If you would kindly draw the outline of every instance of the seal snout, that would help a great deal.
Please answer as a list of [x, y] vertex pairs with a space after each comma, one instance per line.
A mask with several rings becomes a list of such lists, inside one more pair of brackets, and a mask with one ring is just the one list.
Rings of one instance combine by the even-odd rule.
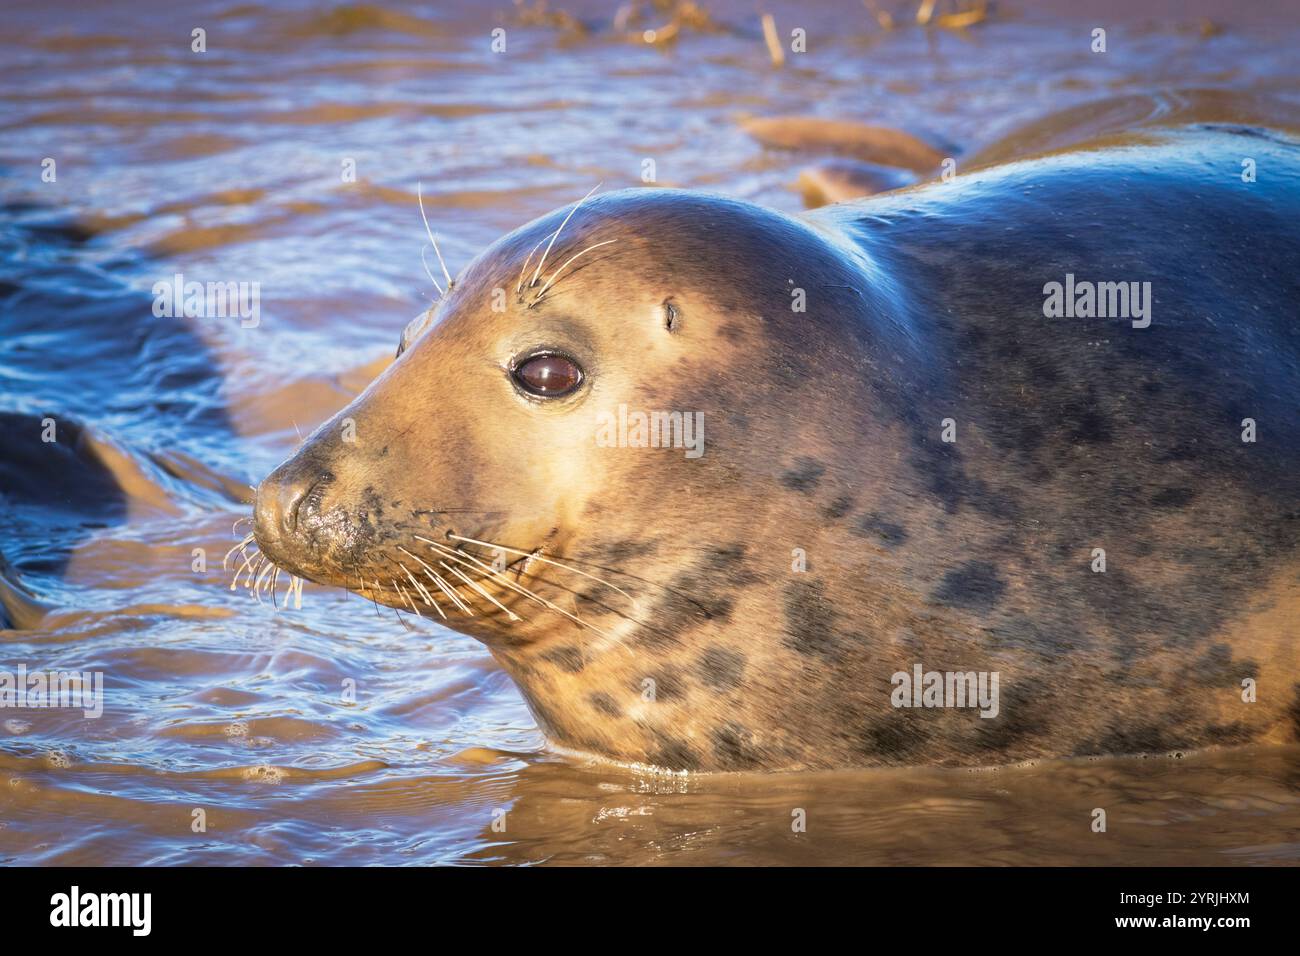
[[280, 566], [289, 567], [303, 563], [295, 558], [302, 555], [304, 526], [320, 509], [321, 491], [334, 478], [330, 473], [314, 467], [309, 460], [294, 458], [282, 464], [263, 480], [257, 488], [254, 515], [254, 532], [259, 547]]

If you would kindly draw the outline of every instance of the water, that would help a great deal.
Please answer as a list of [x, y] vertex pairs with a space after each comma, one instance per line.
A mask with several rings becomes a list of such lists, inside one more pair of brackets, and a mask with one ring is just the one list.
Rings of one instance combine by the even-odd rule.
[[[667, 48], [616, 37], [600, 11], [586, 34], [521, 23], [509, 5], [344, 6], [138, 3], [125, 10], [46, 1], [6, 12], [0, 51], [0, 323], [0, 552], [50, 612], [30, 629], [0, 631], [0, 668], [103, 671], [108, 701], [98, 720], [70, 710], [0, 710], [0, 861], [44, 864], [273, 863], [1295, 863], [1300, 855], [1300, 752], [1294, 747], [1056, 763], [975, 772], [925, 769], [824, 774], [672, 776], [585, 765], [549, 751], [514, 688], [477, 642], [308, 584], [302, 609], [276, 612], [228, 589], [220, 563], [253, 484], [389, 360], [402, 326], [429, 302], [414, 191], [419, 180], [452, 271], [504, 232], [587, 191], [636, 184], [649, 157], [661, 185], [712, 189], [792, 211], [801, 203], [791, 184], [806, 159], [757, 147], [737, 126], [743, 116], [806, 112], [921, 130], [972, 151], [1033, 118], [1100, 97], [1186, 86], [1295, 94], [1296, 17], [1281, 6], [1157, 5], [1147, 18], [1113, 2], [1081, 16], [1066, 2], [1001, 16], [963, 35], [907, 29], [883, 35], [857, 5], [764, 4], [782, 28], [807, 28], [810, 53], [771, 70], [751, 3], [710, 4], [723, 31], [692, 31]], [[151, 287], [180, 273], [190, 280], [260, 282], [260, 322], [155, 318]], [[1110, 31], [1105, 61], [1088, 51], [1087, 36], [1098, 23]], [[489, 52], [492, 27], [507, 28], [507, 54]], [[43, 418], [55, 418], [59, 442], [38, 441]], [[1108, 833], [1090, 831], [1094, 807], [1108, 810]], [[193, 28], [207, 30], [207, 53], [190, 52]], [[56, 160], [57, 181], [41, 182], [43, 158]], [[1204, 36], [1202, 11], [1227, 30]], [[356, 183], [341, 181], [344, 161], [355, 161]], [[807, 814], [806, 833], [791, 830], [796, 810]]]

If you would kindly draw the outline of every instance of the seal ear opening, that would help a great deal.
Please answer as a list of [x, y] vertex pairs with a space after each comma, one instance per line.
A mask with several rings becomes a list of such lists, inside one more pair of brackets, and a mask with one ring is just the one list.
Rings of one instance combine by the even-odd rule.
[[664, 326], [669, 333], [675, 333], [680, 328], [680, 311], [676, 304], [671, 297], [664, 300], [663, 306], [664, 316]]

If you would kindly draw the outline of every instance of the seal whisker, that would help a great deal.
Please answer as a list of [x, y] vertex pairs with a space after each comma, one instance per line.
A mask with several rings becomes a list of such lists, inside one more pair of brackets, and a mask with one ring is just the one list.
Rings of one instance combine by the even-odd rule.
[[554, 243], [567, 223], [583, 204], [603, 183], [597, 183], [586, 195], [579, 200], [565, 217], [555, 232], [551, 235], [550, 240], [539, 261], [536, 269], [528, 284], [530, 288], [535, 285], [551, 249]]
[[[417, 199], [421, 215], [428, 235], [439, 260], [441, 267], [447, 282], [447, 294], [452, 290], [454, 282], [446, 266], [424, 210], [422, 199], [422, 183], [417, 182]], [[442, 290], [439, 285], [440, 293], [445, 295]]]
[[252, 562], [246, 565], [244, 580], [238, 585], [242, 588], [246, 589], [250, 588], [253, 579], [263, 560], [261, 553], [254, 553], [252, 556]]
[[242, 539], [227, 552], [223, 558], [222, 566], [223, 570], [227, 569], [230, 556], [237, 550], [245, 549], [249, 544], [253, 542], [255, 538], [254, 534], [250, 533]]
[[458, 569], [450, 566], [440, 560], [440, 565], [449, 572], [457, 576], [486, 599], [506, 613], [510, 621], [519, 621], [521, 618], [494, 598], [476, 582], [471, 579]]
[[507, 577], [469, 552], [454, 549], [418, 535], [413, 535], [415, 539], [423, 542], [455, 561], [486, 576], [500, 577], [507, 586], [511, 583]]
[[268, 560], [264, 560], [259, 573], [252, 589], [252, 593], [259, 604], [263, 603], [261, 595], [261, 589], [264, 582], [273, 570], [275, 570], [275, 565]]
[[427, 247], [421, 245], [421, 258], [422, 264], [427, 275], [438, 290], [441, 296], [446, 296], [441, 286], [434, 277], [427, 264], [425, 253]]
[[[439, 584], [438, 574], [421, 559], [419, 554], [413, 554], [401, 545], [398, 545], [398, 550], [424, 568], [424, 573], [426, 577], [444, 591], [446, 591], [445, 585]], [[446, 595], [459, 606], [460, 601], [456, 599], [455, 594], [449, 593]], [[406, 572], [406, 564], [403, 564], [402, 570]], [[407, 577], [411, 576], [411, 572], [407, 571]], [[421, 583], [420, 587], [425, 587]]]
[[403, 569], [416, 587], [422, 599], [428, 605], [440, 610], [435, 598], [422, 583], [412, 574], [404, 568]]
[[524, 261], [516, 288], [516, 294], [521, 293], [525, 273], [533, 255], [541, 245], [548, 238], [544, 235], [531, 249]]
[[[502, 575], [490, 566], [480, 561], [476, 557], [465, 552], [460, 552], [446, 547], [416, 534], [415, 539], [423, 541], [431, 547], [437, 549], [452, 560], [457, 562], [472, 570], [484, 575], [485, 579], [492, 578], [499, 580], [503, 584], [521, 594], [529, 596], [526, 590], [518, 587], [506, 577]], [[534, 598], [540, 603], [542, 599]]]
[[[243, 564], [237, 568], [233, 575], [228, 589], [232, 592], [237, 590], [239, 578], [243, 570]], [[245, 555], [245, 563], [251, 560], [253, 556]]]
[[602, 246], [614, 243], [618, 239], [611, 239], [591, 245], [572, 256], [552, 273], [552, 277], [546, 282], [530, 304], [530, 308], [540, 302], [546, 293], [554, 284], [564, 269], [575, 260], [586, 253]]
[[425, 587], [416, 579], [405, 565], [399, 562], [399, 565], [427, 605], [432, 606], [432, 598]]
[[[547, 608], [560, 614], [581, 626], [592, 630], [601, 636], [610, 639], [610, 635], [594, 625], [568, 612], [549, 601], [539, 596], [516, 582], [511, 582], [497, 571], [467, 552], [460, 552], [465, 557], [479, 565], [483, 568], [495, 579]], [[448, 551], [452, 550], [416, 535], [417, 540], [421, 540], [435, 547]]]
[[418, 617], [422, 618], [423, 616], [415, 605], [410, 599], [408, 595], [399, 582], [393, 581], [392, 583], [405, 602]]
[[254, 562], [257, 558], [261, 557], [260, 552], [255, 552], [251, 555], [245, 554], [244, 560], [237, 569], [232, 579], [230, 590], [232, 591], [236, 590], [240, 576], [248, 566]]
[[442, 619], [447, 620], [446, 615], [424, 586], [419, 582], [405, 565], [400, 565], [407, 576], [429, 606], [434, 607]]
[[612, 589], [635, 603], [635, 599], [627, 592], [613, 584], [589, 573], [554, 560], [549, 559], [536, 552], [528, 552], [493, 543], [473, 539], [449, 533], [450, 538], [485, 547], [498, 549], [507, 552], [531, 558], [583, 576]]
[[[394, 586], [395, 593], [400, 594], [409, 606], [411, 606], [417, 615], [422, 617], [412, 604], [403, 591], [400, 591], [397, 582], [390, 580], [390, 584]], [[411, 630], [410, 626], [402, 617], [400, 613], [400, 608], [394, 607], [395, 616], [399, 622], [407, 631]]]
[[[473, 612], [446, 584], [433, 570], [430, 566], [417, 556], [398, 545], [398, 550], [417, 561], [422, 567], [427, 576], [450, 598], [455, 605], [465, 613], [472, 616]], [[414, 583], [415, 579], [411, 572], [402, 565], [402, 566]], [[423, 589], [423, 585], [419, 586]]]
[[[553, 610], [561, 610], [518, 584], [517, 581], [511, 581], [503, 572], [499, 572], [468, 552], [458, 551], [417, 535], [415, 537], [444, 553], [452, 560], [464, 565], [472, 570], [477, 570], [487, 578], [495, 579], [510, 589], [532, 599]], [[658, 633], [657, 629], [634, 617], [600, 603], [601, 607], [635, 624], [646, 627]], [[483, 595], [513, 616], [511, 620], [522, 620], [480, 588]], [[608, 635], [586, 622], [580, 622], [591, 627], [603, 636], [609, 639]], [[468, 583], [477, 587], [476, 583], [469, 579], [465, 578]], [[455, 569], [443, 564], [448, 570], [455, 571]], [[560, 611], [568, 616], [566, 612]]]
[[288, 609], [290, 597], [294, 598], [294, 606], [296, 610], [300, 610], [302, 606], [302, 587], [304, 579], [300, 576], [295, 574], [290, 574], [290, 580], [286, 590], [283, 608]]
[[[453, 560], [465, 565], [473, 570], [480, 570], [480, 573], [485, 573], [480, 569], [486, 569], [485, 577], [489, 575], [504, 584], [508, 587], [548, 607], [547, 603], [526, 589], [519, 586], [501, 573], [492, 568], [468, 552], [457, 551], [418, 535], [414, 535], [415, 538], [424, 542], [444, 553]], [[664, 634], [665, 632], [646, 621], [599, 602], [590, 599], [606, 610], [640, 627], [645, 628], [655, 634]], [[639, 607], [635, 598], [608, 582], [574, 568], [556, 564], [558, 566], [582, 575], [612, 588], [627, 597], [635, 606]], [[533, 552], [527, 552], [495, 545], [487, 545], [493, 547], [500, 547], [504, 550], [508, 550], [527, 557], [543, 560], [539, 555]], [[621, 641], [593, 626], [584, 621], [583, 624], [591, 627], [607, 639], [613, 640], [617, 643], [621, 643]], [[698, 602], [686, 595], [679, 595], [696, 606], [703, 607]], [[636, 580], [649, 585], [660, 586], [633, 575], [629, 575]], [[661, 588], [669, 593], [680, 594], [676, 590], [669, 588]], [[501, 607], [505, 608], [485, 593], [486, 597]], [[471, 565], [466, 562], [466, 558], [474, 562], [476, 566]], [[556, 610], [560, 610], [552, 606], [550, 608]], [[474, 543], [484, 544], [482, 541]], [[567, 612], [560, 611], [568, 616]], [[545, 563], [557, 563], [548, 561]], [[448, 570], [454, 570], [448, 566]], [[507, 613], [511, 613], [507, 608]], [[474, 584], [471, 580], [469, 583]]]
[[475, 616], [472, 608], [463, 600], [457, 594], [454, 588], [449, 585], [440, 575], [432, 572], [432, 578], [435, 582], [453, 601], [467, 616]]
[[255, 564], [250, 570], [243, 585], [250, 595], [256, 597], [256, 593], [254, 585], [260, 577], [267, 562], [259, 556]]

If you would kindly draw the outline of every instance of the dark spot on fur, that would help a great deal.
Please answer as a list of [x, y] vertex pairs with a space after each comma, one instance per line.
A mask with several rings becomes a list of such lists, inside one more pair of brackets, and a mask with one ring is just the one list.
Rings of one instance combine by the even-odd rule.
[[626, 538], [611, 543], [600, 550], [599, 559], [602, 563], [612, 568], [620, 568], [629, 561], [653, 555], [658, 549], [658, 542], [644, 538]]
[[848, 496], [843, 496], [837, 498], [826, 506], [822, 512], [823, 517], [830, 520], [834, 520], [842, 517], [852, 509], [856, 500]]
[[717, 689], [725, 689], [734, 687], [739, 683], [746, 659], [744, 655], [731, 649], [720, 647], [713, 647], [706, 650], [700, 658], [698, 671], [703, 682], [708, 686]]
[[878, 514], [873, 512], [861, 516], [855, 529], [855, 533], [865, 536], [877, 538], [887, 547], [893, 548], [905, 541], [908, 536], [906, 530], [899, 524], [884, 519]]
[[1171, 735], [1170, 728], [1151, 723], [1137, 724], [1111, 727], [1099, 743], [1097, 752], [1102, 754], [1129, 755], [1145, 753], [1162, 753], [1170, 750], [1187, 748], [1190, 742], [1184, 737]]
[[794, 467], [783, 473], [780, 480], [787, 488], [806, 494], [811, 492], [817, 485], [825, 472], [824, 464], [812, 458], [803, 457], [796, 460]]
[[559, 667], [569, 673], [578, 673], [583, 670], [585, 664], [581, 650], [574, 646], [563, 646], [549, 650], [541, 655], [542, 659]]
[[913, 434], [913, 457], [909, 463], [922, 486], [927, 488], [949, 515], [955, 513], [965, 504], [993, 517], [1015, 522], [1021, 514], [1021, 505], [1008, 493], [994, 488], [981, 479], [971, 477], [966, 473], [961, 455], [955, 444], [935, 440], [923, 434]]
[[950, 605], [987, 611], [999, 602], [1007, 586], [993, 565], [988, 561], [973, 560], [947, 573], [932, 595], [932, 600]]
[[622, 712], [620, 708], [611, 696], [602, 692], [595, 692], [588, 695], [588, 700], [595, 709], [601, 713], [607, 716], [616, 718], [621, 716]]
[[1064, 422], [1069, 429], [1069, 440], [1075, 443], [1107, 443], [1111, 441], [1111, 433], [1110, 428], [1104, 417], [1094, 408], [1089, 407], [1069, 406], [1062, 410]]
[[689, 745], [680, 740], [660, 735], [658, 747], [648, 756], [648, 760], [652, 765], [676, 771], [697, 769], [699, 765], [698, 757]]
[[746, 727], [733, 723], [727, 723], [710, 731], [710, 736], [715, 756], [723, 768], [733, 770], [756, 766], [761, 762], [761, 756], [753, 746], [753, 735]]
[[[1015, 746], [1030, 738], [1047, 732], [1049, 728], [1045, 716], [1038, 711], [1051, 696], [1046, 690], [1029, 682], [1023, 681], [1015, 684], [1004, 684], [999, 687], [998, 702], [998, 714], [994, 717], [977, 716], [977, 745], [997, 754], [1009, 756]], [[968, 698], [967, 705], [973, 704]]]
[[801, 654], [829, 656], [833, 654], [839, 638], [835, 631], [836, 611], [826, 595], [824, 586], [820, 580], [799, 580], [787, 585], [784, 596], [785, 632], [783, 639], [784, 644]]
[[1163, 508], [1181, 508], [1186, 506], [1196, 497], [1197, 493], [1194, 489], [1186, 488], [1171, 488], [1162, 490], [1151, 498], [1151, 504], [1156, 507]]
[[1246, 743], [1250, 741], [1253, 735], [1248, 726], [1240, 722], [1225, 725], [1213, 724], [1206, 727], [1204, 733], [1207, 743], [1214, 745], [1226, 746]]
[[865, 755], [891, 763], [907, 761], [929, 742], [933, 732], [932, 728], [926, 721], [926, 714], [921, 711], [900, 712], [895, 715], [872, 722], [862, 732], [859, 742], [859, 748]]
[[659, 703], [666, 703], [681, 699], [684, 695], [684, 688], [682, 679], [677, 669], [670, 666], [662, 666], [644, 675], [635, 677], [632, 682], [633, 690], [642, 698], [647, 689], [642, 684], [647, 679], [654, 680], [654, 702]]
[[635, 643], [652, 648], [678, 645], [683, 631], [707, 622], [725, 623], [730, 617], [734, 608], [733, 594], [753, 581], [754, 575], [746, 569], [744, 561], [745, 545], [737, 543], [729, 546], [711, 548], [692, 566], [674, 575], [651, 614], [645, 619], [653, 625], [641, 628]]
[[1257, 673], [1259, 669], [1257, 662], [1250, 660], [1234, 660], [1229, 644], [1215, 644], [1210, 647], [1197, 659], [1191, 663], [1188, 676], [1188, 680], [1203, 686], [1239, 686], [1241, 679]]

